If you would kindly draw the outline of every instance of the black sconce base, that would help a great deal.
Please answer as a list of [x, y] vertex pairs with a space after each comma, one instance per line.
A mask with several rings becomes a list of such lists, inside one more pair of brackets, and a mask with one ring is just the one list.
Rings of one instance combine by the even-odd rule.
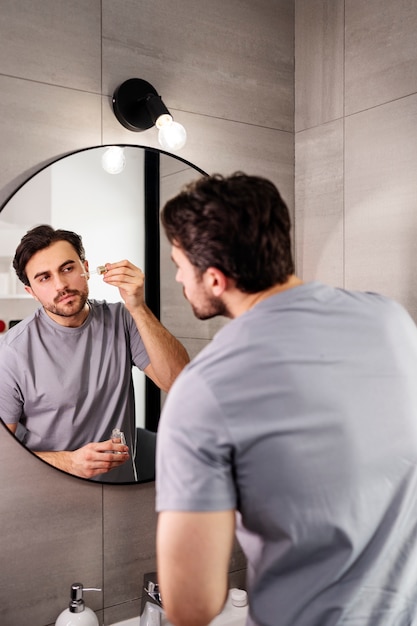
[[148, 109], [147, 102], [155, 97], [160, 98], [152, 85], [143, 79], [136, 78], [132, 78], [121, 84], [115, 91], [113, 95], [113, 109], [116, 117], [121, 124], [130, 131], [143, 131], [152, 127], [155, 122]]

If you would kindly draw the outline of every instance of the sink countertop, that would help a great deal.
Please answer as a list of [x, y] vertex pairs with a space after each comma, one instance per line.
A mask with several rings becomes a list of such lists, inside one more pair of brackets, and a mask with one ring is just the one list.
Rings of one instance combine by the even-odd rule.
[[[230, 597], [230, 590], [229, 592], [229, 597], [222, 611], [215, 619], [210, 622], [209, 626], [245, 626], [248, 613], [248, 606], [238, 607], [232, 605]], [[138, 616], [133, 618], [112, 624], [111, 626], [140, 626], [140, 617]], [[162, 615], [161, 626], [172, 626], [171, 623], [166, 620]]]

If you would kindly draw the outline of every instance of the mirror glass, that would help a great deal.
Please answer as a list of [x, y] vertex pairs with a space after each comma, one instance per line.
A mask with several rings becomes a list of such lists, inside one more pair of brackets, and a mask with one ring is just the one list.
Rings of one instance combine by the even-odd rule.
[[[0, 337], [20, 321], [34, 312], [39, 305], [25, 290], [11, 266], [17, 245], [28, 230], [39, 224], [50, 224], [54, 227], [74, 231], [81, 235], [91, 270], [105, 263], [128, 259], [143, 270], [146, 276], [145, 295], [148, 306], [159, 317], [160, 286], [159, 269], [159, 209], [165, 200], [179, 191], [183, 185], [204, 173], [201, 169], [179, 157], [151, 148], [133, 145], [119, 145], [119, 150], [122, 154], [122, 165], [116, 174], [106, 164], [111, 146], [102, 146], [85, 149], [60, 158], [39, 171], [18, 188], [0, 209]], [[154, 480], [154, 459], [156, 431], [160, 407], [160, 391], [134, 366], [133, 373], [134, 382], [137, 443], [132, 462], [133, 479], [116, 479], [123, 484]], [[122, 300], [118, 289], [104, 283], [96, 273], [89, 278], [89, 298], [114, 302]], [[110, 473], [102, 475], [101, 482], [115, 483]], [[18, 430], [16, 436], [20, 442], [24, 435]]]

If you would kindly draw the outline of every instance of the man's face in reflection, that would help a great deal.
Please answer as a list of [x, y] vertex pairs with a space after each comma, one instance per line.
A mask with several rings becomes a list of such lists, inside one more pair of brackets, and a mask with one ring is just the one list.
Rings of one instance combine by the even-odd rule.
[[66, 326], [77, 326], [83, 323], [88, 314], [88, 288], [87, 277], [82, 275], [88, 268], [88, 262], [82, 262], [72, 245], [66, 241], [58, 241], [34, 254], [27, 264], [25, 269], [30, 285], [25, 288], [43, 307], [48, 315], [59, 324]]

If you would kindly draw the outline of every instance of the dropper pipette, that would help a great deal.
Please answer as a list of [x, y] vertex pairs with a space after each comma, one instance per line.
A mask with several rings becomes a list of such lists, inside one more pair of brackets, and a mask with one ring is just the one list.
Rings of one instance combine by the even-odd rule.
[[80, 275], [88, 277], [93, 274], [102, 275], [108, 271], [106, 267], [104, 266], [99, 266], [94, 270], [90, 270], [85, 272]]

